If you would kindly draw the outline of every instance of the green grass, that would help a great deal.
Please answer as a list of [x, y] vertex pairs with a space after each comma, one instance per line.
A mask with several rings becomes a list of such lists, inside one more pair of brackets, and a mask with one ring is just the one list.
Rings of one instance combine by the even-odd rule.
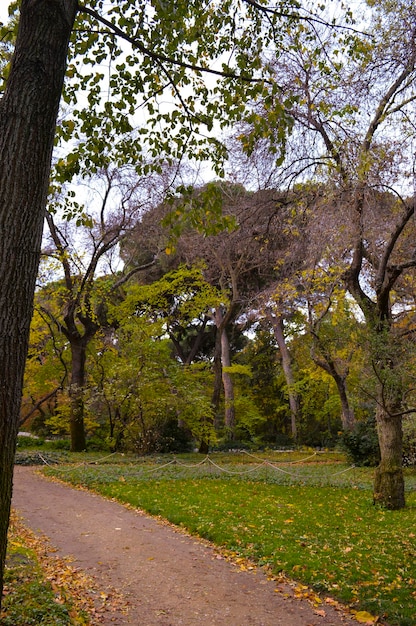
[[67, 626], [73, 624], [67, 605], [57, 602], [56, 595], [50, 583], [45, 580], [45, 575], [39, 564], [36, 552], [27, 546], [27, 537], [22, 529], [12, 520], [9, 536], [7, 559], [6, 561], [4, 595], [0, 620], [1, 626]]
[[393, 625], [415, 626], [416, 582], [416, 472], [408, 470], [406, 479], [409, 487], [406, 510], [393, 512], [373, 506], [371, 492], [372, 470], [350, 468], [336, 457], [332, 463], [323, 457], [304, 464], [290, 463], [290, 457], [274, 458], [272, 464], [264, 465], [250, 457], [213, 455], [201, 465], [201, 458], [192, 456], [177, 458], [175, 463], [164, 457], [134, 463], [131, 458], [120, 465], [86, 465], [48, 469], [47, 473], [86, 487], [159, 516], [213, 542], [236, 557], [248, 558], [297, 580], [348, 604], [355, 610], [366, 610]]

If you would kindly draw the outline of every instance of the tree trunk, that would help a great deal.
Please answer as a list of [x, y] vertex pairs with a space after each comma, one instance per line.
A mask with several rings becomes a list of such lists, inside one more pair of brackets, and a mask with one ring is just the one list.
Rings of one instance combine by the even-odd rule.
[[229, 342], [226, 328], [222, 328], [219, 332], [221, 332], [221, 352], [222, 374], [222, 379], [224, 391], [225, 409], [225, 416], [224, 420], [229, 440], [234, 439], [235, 431], [235, 414], [234, 391], [234, 386], [231, 375], [227, 369], [231, 367], [231, 363]]
[[[217, 329], [215, 341], [214, 358], [213, 362], [214, 382], [213, 392], [211, 398], [211, 405], [213, 412], [214, 428], [217, 432], [222, 426], [220, 415], [220, 403], [222, 387], [222, 378], [221, 355], [221, 336], [219, 330]], [[198, 451], [202, 454], [208, 454], [209, 450], [209, 442], [204, 439], [201, 439]]]
[[316, 365], [320, 367], [332, 377], [337, 387], [341, 405], [341, 418], [342, 426], [344, 431], [350, 431], [354, 428], [355, 422], [355, 417], [353, 409], [350, 407], [346, 385], [346, 375], [342, 375], [338, 372], [334, 361], [327, 354], [325, 358], [319, 359], [312, 348], [311, 355], [312, 359]]
[[380, 452], [380, 464], [376, 469], [374, 481], [374, 502], [380, 504], [387, 509], [394, 510], [400, 509], [405, 507], [404, 479], [402, 462], [403, 444], [402, 416], [401, 412], [402, 404], [402, 390], [400, 375], [395, 374], [393, 360], [387, 359], [378, 373], [379, 386], [376, 419]]
[[71, 342], [72, 364], [70, 388], [71, 410], [70, 417], [71, 451], [76, 452], [83, 452], [86, 448], [86, 441], [84, 423], [84, 392], [85, 382], [86, 342], [82, 340], [72, 343]]
[[404, 481], [402, 462], [402, 416], [394, 417], [389, 416], [382, 406], [378, 407], [376, 416], [381, 459], [379, 466], [376, 469], [374, 483], [374, 502], [380, 504], [388, 509], [394, 510], [404, 508], [405, 504]]
[[288, 395], [291, 418], [291, 432], [293, 440], [297, 441], [297, 425], [299, 418], [299, 397], [294, 387], [295, 382], [293, 373], [291, 357], [287, 346], [284, 334], [283, 317], [277, 317], [268, 310], [267, 314], [272, 326], [277, 344], [280, 351], [282, 362], [282, 366], [288, 391]]
[[341, 405], [341, 418], [342, 426], [344, 431], [350, 431], [354, 428], [355, 422], [355, 417], [354, 412], [349, 403], [346, 387], [346, 382], [345, 378], [334, 371], [333, 377], [337, 387], [340, 399]]
[[214, 428], [218, 431], [222, 425], [220, 417], [220, 403], [222, 387], [222, 376], [221, 353], [221, 333], [217, 327], [215, 342], [215, 349], [213, 365], [214, 375], [214, 386], [212, 395], [211, 404], [214, 414]]
[[0, 604], [1, 600], [12, 487], [13, 463], [18, 426], [22, 385], [33, 304], [33, 297], [38, 266], [56, 121], [65, 73], [68, 44], [77, 8], [77, 0], [21, 0], [19, 29], [10, 73], [4, 94], [0, 101], [0, 261], [1, 288], [0, 301], [0, 569]]

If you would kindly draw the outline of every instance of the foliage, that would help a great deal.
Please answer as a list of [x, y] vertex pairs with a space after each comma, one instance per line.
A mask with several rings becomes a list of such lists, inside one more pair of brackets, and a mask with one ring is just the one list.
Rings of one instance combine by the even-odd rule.
[[[233, 0], [221, 3], [199, 3], [179, 0], [172, 11], [168, 5], [151, 2], [111, 2], [108, 7], [100, 0], [80, 8], [74, 30], [63, 99], [67, 110], [58, 130], [58, 137], [63, 143], [70, 139], [76, 147], [58, 160], [56, 171], [59, 180], [69, 180], [75, 173], [96, 171], [109, 164], [131, 163], [137, 171], [143, 173], [181, 160], [184, 155], [193, 160], [212, 160], [217, 170], [221, 171], [225, 150], [214, 131], [249, 114], [259, 128], [262, 120], [247, 112], [243, 102], [254, 101], [263, 94], [273, 106], [280, 131], [274, 142], [277, 152], [283, 147], [285, 134], [290, 122], [282, 102], [282, 95], [275, 86], [268, 95], [265, 87], [270, 71], [261, 65], [260, 58], [264, 46], [278, 48], [281, 40], [279, 22], [296, 23], [299, 11], [297, 4], [289, 2], [283, 16], [279, 11], [264, 13], [245, 3], [240, 5]], [[85, 92], [85, 98], [79, 98], [80, 91]]]
[[416, 466], [416, 421], [414, 416], [405, 419], [403, 425], [403, 464], [406, 466]]
[[177, 269], [167, 272], [158, 280], [146, 285], [138, 284], [131, 285], [126, 293], [123, 311], [115, 311], [115, 316], [131, 314], [143, 316], [156, 324], [155, 333], [158, 323], [161, 331], [169, 337], [172, 343], [172, 351], [183, 364], [189, 365], [196, 360], [204, 359], [207, 340], [212, 334], [212, 326], [209, 322], [213, 309], [222, 302], [226, 301], [226, 296], [217, 288], [211, 285], [204, 279], [204, 266], [179, 266]]
[[[62, 336], [55, 332], [43, 309], [46, 304], [56, 314], [61, 303], [59, 286], [55, 282], [36, 294], [35, 308], [31, 323], [28, 354], [25, 371], [21, 413], [21, 420], [32, 432], [41, 436], [47, 436], [52, 433], [45, 425], [45, 419], [53, 415], [57, 407], [69, 400], [62, 393], [68, 370], [68, 353]], [[33, 413], [34, 407], [39, 407]]]
[[334, 382], [328, 374], [309, 360], [304, 361], [300, 355], [305, 347], [298, 344], [305, 341], [299, 337], [295, 349], [295, 353], [300, 369], [295, 387], [301, 400], [301, 411], [299, 427], [299, 440], [303, 445], [325, 447], [333, 446], [336, 442], [341, 428], [340, 414], [341, 412], [339, 398]]
[[[53, 589], [51, 583], [45, 580], [45, 575], [40, 566], [35, 551], [28, 546], [28, 536], [16, 519], [12, 519], [9, 535], [9, 547], [6, 561], [4, 597], [3, 606], [0, 619], [2, 626], [68, 626], [74, 623], [70, 609], [66, 603], [58, 602], [58, 595]], [[87, 623], [83, 620], [76, 623], [82, 624]]]
[[25, 435], [19, 435], [17, 439], [16, 445], [18, 450], [43, 446], [44, 440], [39, 438]]
[[[118, 330], [95, 357], [96, 366], [92, 372], [92, 383], [89, 391], [88, 410], [102, 421], [109, 445], [115, 450], [124, 449], [144, 453], [173, 449], [175, 445], [182, 447], [190, 435], [198, 439], [205, 435], [212, 439], [212, 413], [206, 389], [209, 376], [204, 364], [184, 366], [171, 357], [171, 346], [169, 340], [164, 337], [163, 322], [149, 323], [148, 319], [135, 314], [136, 299], [126, 300], [118, 309]], [[175, 430], [178, 437], [177, 445], [172, 439]], [[174, 420], [182, 425], [174, 430]]]
[[[209, 465], [204, 477], [193, 464], [189, 470], [177, 464], [156, 473], [157, 465], [116, 466], [81, 468], [70, 473], [53, 470], [53, 474], [146, 510], [155, 515], [160, 515], [198, 535], [213, 541], [230, 557], [245, 565], [245, 558], [268, 566], [273, 574], [283, 573], [319, 591], [348, 603], [353, 612], [368, 610], [374, 617], [393, 625], [411, 626], [414, 615], [413, 581], [416, 575], [414, 555], [414, 517], [415, 493], [409, 494], [410, 507], [400, 512], [386, 511], [371, 504], [370, 488], [372, 477], [368, 469], [354, 470], [347, 475], [345, 465], [323, 463], [283, 464], [273, 453], [274, 464], [282, 470], [274, 473], [284, 481], [292, 475], [298, 475], [288, 484], [268, 482], [273, 469], [269, 468], [260, 480], [253, 480], [251, 469], [262, 457], [246, 457], [243, 465], [241, 455], [234, 455], [235, 461], [228, 455], [223, 474], [210, 474]], [[321, 479], [314, 487], [303, 484], [303, 477], [316, 473]], [[344, 486], [330, 487], [332, 477]], [[216, 466], [221, 465], [221, 455], [215, 457]], [[240, 478], [231, 474], [242, 474]]]
[[341, 437], [341, 445], [346, 451], [351, 462], [358, 466], [377, 466], [380, 460], [380, 453], [375, 421], [374, 417], [363, 420], [357, 421], [352, 431], [344, 431]]

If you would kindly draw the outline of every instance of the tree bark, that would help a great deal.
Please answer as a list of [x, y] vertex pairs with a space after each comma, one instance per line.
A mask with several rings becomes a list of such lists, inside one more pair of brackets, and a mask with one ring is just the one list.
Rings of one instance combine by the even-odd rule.
[[295, 382], [293, 373], [291, 357], [287, 346], [284, 334], [283, 317], [277, 317], [268, 310], [267, 314], [272, 326], [276, 341], [280, 351], [282, 362], [282, 366], [288, 391], [288, 395], [291, 419], [291, 432], [293, 440], [296, 442], [297, 438], [297, 425], [299, 418], [299, 397], [294, 387]]
[[225, 415], [224, 420], [229, 440], [234, 439], [235, 431], [235, 414], [234, 391], [234, 386], [230, 372], [226, 369], [231, 367], [230, 349], [228, 337], [225, 326], [218, 332], [221, 332], [221, 352], [222, 374], [222, 379], [224, 391], [225, 409]]
[[0, 266], [1, 283], [0, 304], [0, 568], [0, 603], [1, 598], [12, 488], [13, 463], [19, 419], [22, 385], [33, 306], [33, 299], [39, 259], [56, 121], [65, 73], [68, 46], [77, 8], [77, 0], [21, 0], [19, 29], [10, 73], [5, 91], [0, 103]]
[[342, 426], [344, 431], [349, 431], [353, 430], [355, 423], [355, 417], [354, 412], [350, 405], [348, 398], [346, 386], [346, 380], [344, 376], [342, 376], [335, 370], [333, 374], [331, 374], [336, 384], [341, 404], [341, 418]]
[[380, 504], [387, 509], [394, 510], [404, 508], [405, 504], [404, 479], [402, 464], [402, 415], [393, 417], [387, 413], [383, 406], [379, 405], [376, 414], [377, 427], [381, 458], [380, 465], [376, 468], [374, 482], [374, 502]]
[[71, 363], [72, 367], [71, 372], [70, 392], [71, 406], [70, 423], [71, 445], [71, 451], [78, 452], [83, 452], [86, 448], [86, 440], [84, 424], [84, 397], [86, 353], [86, 343], [81, 337], [79, 341], [71, 343], [71, 350], [72, 356]]
[[378, 391], [376, 415], [376, 420], [380, 453], [380, 463], [375, 472], [374, 483], [374, 502], [380, 504], [387, 509], [394, 510], [405, 508], [405, 496], [403, 466], [403, 453], [402, 404], [403, 390], [400, 372], [397, 367], [393, 354], [394, 348], [390, 348], [386, 342], [393, 343], [390, 326], [386, 321], [384, 329], [380, 326], [376, 336], [373, 360], [378, 382]]
[[214, 316], [217, 331], [216, 338], [216, 355], [220, 349], [220, 362], [217, 362], [217, 367], [215, 379], [216, 387], [218, 384], [218, 374], [221, 373], [221, 380], [224, 393], [225, 412], [224, 415], [224, 425], [227, 431], [227, 436], [231, 441], [234, 437], [235, 422], [234, 387], [232, 379], [230, 374], [227, 370], [231, 365], [229, 342], [226, 330], [227, 324], [232, 314], [232, 308], [224, 314], [222, 307], [220, 306], [216, 308]]

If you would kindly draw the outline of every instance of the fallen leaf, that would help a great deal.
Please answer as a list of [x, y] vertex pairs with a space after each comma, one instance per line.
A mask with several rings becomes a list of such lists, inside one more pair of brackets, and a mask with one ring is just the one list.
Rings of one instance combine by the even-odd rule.
[[375, 624], [378, 620], [378, 617], [376, 617], [372, 615], [366, 611], [359, 611], [354, 614], [355, 619], [360, 623], [365, 624], [371, 625]]

